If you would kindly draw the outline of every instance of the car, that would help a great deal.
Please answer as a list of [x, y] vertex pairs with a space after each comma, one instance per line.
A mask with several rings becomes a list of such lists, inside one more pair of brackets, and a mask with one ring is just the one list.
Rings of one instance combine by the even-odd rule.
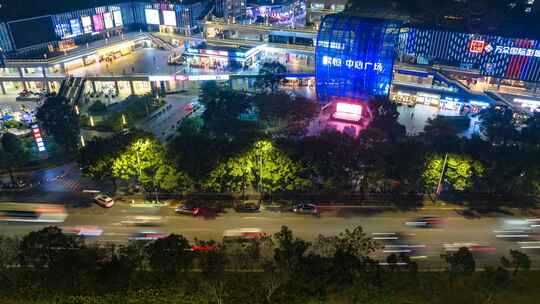
[[129, 218], [123, 221], [122, 220], [122, 224], [136, 226], [159, 226], [163, 224], [163, 221], [161, 216], [136, 216], [134, 217], [127, 217]]
[[266, 233], [264, 233], [261, 229], [257, 228], [239, 228], [237, 229], [230, 229], [225, 231], [223, 235], [224, 241], [249, 241], [258, 240], [262, 238], [266, 237]]
[[430, 228], [439, 227], [445, 222], [441, 218], [433, 216], [421, 216], [423, 217], [418, 217], [406, 222], [405, 225], [407, 226], [421, 228]]
[[111, 208], [114, 204], [114, 200], [110, 197], [106, 195], [100, 194], [94, 197], [94, 202], [102, 207], [107, 208]]
[[260, 210], [260, 204], [253, 202], [243, 202], [235, 205], [234, 208], [237, 212], [259, 212]]
[[181, 205], [177, 207], [176, 206], [175, 211], [176, 213], [181, 214], [187, 215], [198, 216], [201, 212], [201, 208], [191, 205]]
[[165, 237], [165, 235], [159, 232], [155, 231], [142, 231], [134, 233], [129, 239], [131, 240], [144, 241], [150, 241], [159, 239]]
[[96, 237], [102, 235], [103, 231], [104, 230], [96, 226], [75, 226], [73, 227], [64, 227], [63, 230], [64, 233], [70, 235], [80, 236], [91, 237]]
[[308, 214], [317, 215], [319, 214], [319, 210], [317, 206], [313, 204], [303, 203], [302, 203], [295, 205], [293, 208], [293, 212], [301, 214]]

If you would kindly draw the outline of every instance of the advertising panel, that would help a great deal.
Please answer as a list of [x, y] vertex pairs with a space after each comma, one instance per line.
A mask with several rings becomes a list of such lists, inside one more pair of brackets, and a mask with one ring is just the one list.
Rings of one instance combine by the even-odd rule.
[[104, 13], [103, 15], [105, 28], [108, 29], [112, 28], [114, 27], [113, 22], [113, 18], [111, 13]]
[[80, 23], [78, 19], [71, 19], [70, 21], [72, 34], [75, 36], [81, 35], [82, 33], [81, 27]]
[[122, 26], [123, 24], [122, 15], [120, 10], [118, 10], [113, 12], [114, 22], [115, 26], [118, 27]]
[[479, 70], [482, 75], [510, 79], [534, 82], [540, 82], [540, 41], [496, 36], [443, 31], [426, 29], [410, 28], [401, 34], [398, 50], [403, 57], [411, 58], [417, 64], [442, 64], [463, 67]]
[[94, 27], [95, 31], [98, 32], [102, 31], [105, 29], [104, 24], [103, 16], [100, 14], [96, 15], [95, 15], [91, 18], [93, 19]]
[[70, 25], [68, 24], [62, 23], [60, 24], [56, 24], [55, 28], [55, 32], [57, 33], [59, 37], [64, 38], [70, 37], [71, 36]]
[[316, 71], [317, 95], [321, 101], [326, 102], [335, 97], [346, 97], [364, 101], [368, 100], [373, 96], [388, 96], [391, 83], [394, 54], [394, 48], [397, 43], [400, 24], [394, 21], [387, 20], [336, 15], [327, 15], [321, 23], [317, 39], [316, 54]]
[[164, 25], [173, 26], [177, 26], [176, 19], [176, 15], [175, 11], [165, 10], [163, 10]]
[[85, 34], [88, 33], [92, 33], [93, 29], [92, 28], [92, 24], [91, 17], [87, 16], [82, 16], [81, 19], [83, 30]]
[[160, 24], [159, 11], [155, 9], [145, 9], [146, 23], [149, 24], [158, 25]]

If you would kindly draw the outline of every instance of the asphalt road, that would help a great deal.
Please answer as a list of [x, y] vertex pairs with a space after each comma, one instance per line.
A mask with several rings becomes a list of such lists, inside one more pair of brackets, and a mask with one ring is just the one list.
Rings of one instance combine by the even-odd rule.
[[[509, 249], [520, 249], [517, 240], [508, 241], [496, 237], [495, 231], [499, 231], [504, 217], [494, 216], [471, 219], [464, 218], [452, 210], [431, 209], [403, 212], [358, 209], [324, 212], [320, 217], [284, 212], [276, 212], [264, 210], [258, 213], [238, 213], [233, 210], [211, 217], [195, 217], [175, 214], [173, 207], [149, 208], [132, 207], [127, 203], [116, 204], [112, 209], [104, 209], [92, 204], [89, 199], [86, 204], [79, 204], [68, 208], [68, 216], [64, 223], [57, 225], [65, 229], [81, 226], [96, 226], [103, 230], [102, 235], [92, 239], [102, 242], [126, 243], [135, 232], [151, 231], [167, 234], [172, 233], [181, 234], [190, 239], [208, 239], [221, 240], [225, 230], [243, 228], [257, 228], [269, 234], [279, 231], [282, 225], [288, 226], [296, 236], [313, 241], [319, 234], [334, 235], [360, 225], [371, 237], [380, 237], [382, 233], [401, 232], [409, 236], [399, 244], [420, 247], [415, 255], [419, 260], [420, 264], [429, 262], [430, 267], [442, 267], [441, 253], [445, 252], [445, 244], [462, 243], [477, 244], [480, 252], [475, 253], [479, 265], [498, 263], [500, 256], [507, 254]], [[33, 223], [26, 224], [0, 223], [0, 235], [22, 235], [39, 229], [48, 225]], [[417, 228], [405, 226], [405, 222], [422, 215], [432, 215], [445, 219], [445, 224], [437, 228]], [[151, 216], [160, 217], [162, 224], [150, 227], [142, 227], [124, 223], [138, 216]], [[534, 260], [533, 266], [540, 264], [540, 255], [534, 251], [522, 249]], [[390, 254], [381, 250], [375, 254], [380, 257]]]

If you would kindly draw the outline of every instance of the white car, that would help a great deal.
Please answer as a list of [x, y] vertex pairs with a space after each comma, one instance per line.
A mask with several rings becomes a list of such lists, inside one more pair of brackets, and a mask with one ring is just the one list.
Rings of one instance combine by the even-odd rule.
[[94, 202], [102, 207], [107, 208], [109, 208], [113, 206], [114, 204], [114, 200], [110, 197], [106, 195], [100, 194], [94, 197]]

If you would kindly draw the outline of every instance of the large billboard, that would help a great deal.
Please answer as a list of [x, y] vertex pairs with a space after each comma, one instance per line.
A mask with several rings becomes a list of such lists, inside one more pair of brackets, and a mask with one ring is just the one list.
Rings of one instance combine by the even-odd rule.
[[512, 38], [498, 36], [474, 34], [415, 28], [404, 28], [401, 33], [398, 50], [403, 60], [407, 60], [419, 64], [440, 64], [456, 66], [465, 69], [478, 70], [482, 75], [500, 78], [513, 79], [534, 82], [540, 82], [540, 42], [535, 40]]
[[159, 11], [155, 9], [145, 9], [145, 13], [146, 21], [147, 24], [160, 25], [160, 22]]
[[171, 26], [177, 26], [176, 19], [176, 11], [164, 10], [161, 12], [163, 13], [164, 25]]
[[384, 96], [388, 95], [391, 83], [395, 47], [397, 43], [400, 24], [396, 21], [368, 18], [362, 18], [346, 15], [337, 14], [325, 16], [321, 24], [317, 38], [316, 55], [316, 71], [317, 93], [319, 100], [325, 102], [334, 97], [346, 97], [364, 101], [373, 96]]
[[13, 36], [16, 48], [18, 49], [34, 45], [53, 41], [57, 39], [53, 25], [52, 19], [49, 15], [45, 17], [40, 17], [10, 22], [8, 24]]

